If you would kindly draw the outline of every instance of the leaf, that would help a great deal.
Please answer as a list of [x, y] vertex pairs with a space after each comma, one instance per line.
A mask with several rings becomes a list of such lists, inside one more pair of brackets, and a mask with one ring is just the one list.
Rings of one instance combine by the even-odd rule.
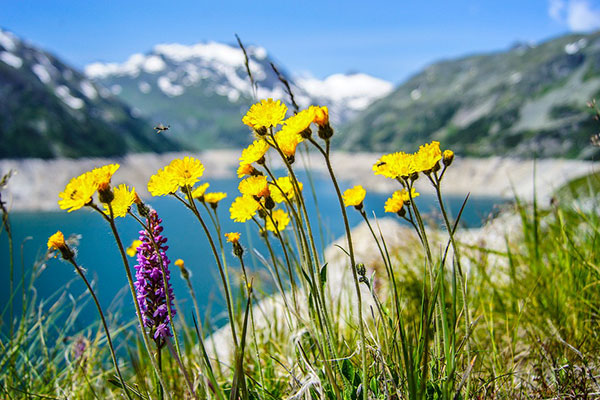
[[325, 263], [321, 269], [320, 272], [320, 281], [322, 289], [324, 287], [327, 280], [327, 263]]

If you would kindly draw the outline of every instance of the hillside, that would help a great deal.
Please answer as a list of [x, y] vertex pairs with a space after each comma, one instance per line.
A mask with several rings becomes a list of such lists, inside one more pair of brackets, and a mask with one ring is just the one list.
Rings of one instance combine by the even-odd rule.
[[372, 104], [345, 128], [344, 142], [339, 145], [346, 150], [387, 151], [391, 148], [412, 151], [425, 141], [438, 140], [463, 155], [476, 156], [510, 155], [529, 158], [535, 155], [542, 157], [565, 157], [590, 159], [598, 154], [598, 149], [589, 145], [590, 136], [597, 132], [598, 126], [585, 103], [600, 94], [600, 33], [586, 35], [567, 35], [537, 45], [519, 44], [507, 51], [465, 57], [433, 64], [398, 87], [389, 95]]
[[[192, 45], [172, 44], [159, 44], [146, 54], [135, 54], [123, 63], [95, 63], [87, 66], [85, 70], [88, 77], [105, 87], [151, 120], [171, 125], [172, 136], [178, 140], [184, 148], [198, 151], [207, 148], [245, 146], [251, 139], [248, 130], [241, 122], [242, 117], [254, 101], [254, 93], [246, 70], [244, 54], [238, 46], [214, 42], [207, 42]], [[295, 78], [279, 65], [278, 69], [290, 84], [298, 104], [303, 108], [311, 104], [329, 105], [333, 121], [341, 123], [349, 120], [375, 100], [389, 93], [392, 89], [391, 83], [363, 74], [335, 74], [321, 81], [309, 75]], [[263, 47], [248, 46], [249, 65], [258, 88], [256, 95], [259, 99], [272, 97], [289, 103], [289, 97], [271, 66], [273, 60]]]
[[131, 109], [106, 90], [97, 86], [80, 73], [54, 56], [23, 41], [11, 33], [0, 29], [0, 142], [0, 158], [18, 158], [29, 157], [50, 158], [54, 157], [109, 156], [122, 155], [129, 152], [153, 151], [160, 152], [179, 149], [176, 145], [168, 139], [157, 136], [149, 122], [136, 116]]

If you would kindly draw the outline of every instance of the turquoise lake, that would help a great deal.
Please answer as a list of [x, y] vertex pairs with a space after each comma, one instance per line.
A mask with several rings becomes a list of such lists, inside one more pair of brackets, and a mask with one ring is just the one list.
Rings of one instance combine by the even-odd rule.
[[[66, 235], [77, 234], [82, 236], [77, 251], [77, 262], [87, 270], [87, 275], [94, 280], [97, 293], [104, 308], [127, 317], [133, 308], [130, 292], [126, 290], [127, 282], [120, 256], [108, 225], [97, 213], [84, 209], [70, 213], [65, 211], [49, 212], [15, 212], [9, 215], [13, 231], [15, 255], [15, 282], [20, 281], [22, 260], [27, 273], [31, 270], [31, 266], [45, 251], [47, 238], [59, 229]], [[158, 212], [163, 221], [164, 235], [169, 238], [167, 254], [171, 261], [171, 279], [176, 299], [184, 312], [187, 320], [191, 321], [191, 301], [185, 282], [173, 262], [179, 258], [184, 259], [192, 275], [192, 281], [202, 312], [208, 310], [215, 324], [222, 324], [224, 300], [221, 295], [217, 267], [202, 228], [193, 215], [174, 198], [151, 198], [148, 203]], [[317, 192], [320, 220], [315, 209], [315, 203], [305, 179], [305, 195], [315, 232], [320, 230], [316, 228], [321, 222], [323, 234], [316, 242], [325, 245], [344, 233], [339, 206], [332, 186], [328, 180], [315, 176], [314, 181]], [[254, 268], [262, 268], [248, 249], [253, 247], [267, 258], [267, 252], [253, 224], [234, 223], [229, 217], [229, 207], [237, 191], [238, 179], [211, 180], [210, 191], [223, 191], [229, 193], [229, 197], [221, 202], [218, 210], [223, 232], [237, 231], [242, 233], [241, 241], [246, 248], [245, 256], [247, 264]], [[76, 298], [84, 291], [85, 287], [70, 265], [56, 258], [48, 262], [35, 285], [38, 297], [42, 299], [66, 292]], [[468, 227], [477, 227], [492, 213], [501, 200], [497, 198], [483, 197], [470, 197], [461, 222]], [[9, 298], [9, 271], [7, 238], [4, 231], [0, 239], [0, 271], [2, 275], [0, 295], [1, 310], [5, 311]], [[378, 218], [392, 216], [384, 212], [384, 204], [389, 194], [368, 193], [364, 206], [369, 215], [374, 211]], [[119, 218], [117, 225], [126, 248], [138, 236], [139, 226], [132, 218]], [[438, 209], [434, 196], [422, 195], [416, 201], [423, 213]], [[81, 327], [96, 319], [96, 310], [88, 304], [85, 311], [77, 320]], [[457, 214], [465, 197], [448, 196], [445, 200], [453, 215]], [[358, 212], [349, 207], [348, 211], [352, 226], [358, 225], [362, 220]], [[20, 309], [19, 300], [15, 299], [15, 315]], [[349, 182], [341, 182], [341, 188], [352, 187]], [[135, 258], [129, 258], [131, 269], [136, 263]], [[237, 265], [234, 258], [230, 256], [232, 267]], [[262, 287], [268, 289], [272, 282], [268, 282]], [[269, 274], [259, 274], [268, 280]], [[226, 252], [230, 253], [230, 247], [226, 244]], [[210, 220], [206, 216], [206, 221], [210, 226]], [[8, 313], [3, 314], [6, 322]]]

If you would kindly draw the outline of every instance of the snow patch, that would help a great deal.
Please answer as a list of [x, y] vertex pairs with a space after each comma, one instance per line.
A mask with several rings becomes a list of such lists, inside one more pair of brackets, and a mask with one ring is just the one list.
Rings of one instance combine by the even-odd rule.
[[10, 51], [15, 51], [16, 49], [16, 44], [18, 43], [18, 39], [12, 34], [9, 32], [4, 31], [0, 29], [0, 44], [5, 50]]
[[111, 94], [112, 93], [114, 95], [119, 95], [121, 93], [122, 89], [121, 85], [115, 84], [110, 87]]
[[361, 73], [348, 75], [344, 74], [335, 74], [328, 77], [322, 81], [315, 78], [301, 78], [297, 80], [298, 85], [305, 90], [312, 97], [328, 99], [335, 102], [346, 102], [352, 107], [356, 109], [364, 109], [375, 100], [388, 94], [392, 91], [393, 87], [392, 83]]
[[161, 71], [165, 69], [166, 65], [160, 56], [152, 55], [152, 56], [146, 57], [144, 61], [143, 62], [143, 68], [145, 72], [152, 73], [156, 73]]
[[35, 64], [32, 68], [32, 70], [38, 78], [42, 83], [46, 84], [50, 83], [52, 79], [51, 75], [45, 66], [40, 64]]
[[68, 106], [73, 109], [81, 109], [85, 104], [83, 100], [79, 98], [72, 96], [70, 92], [69, 88], [63, 85], [61, 85], [55, 88], [55, 94]]
[[18, 69], [22, 66], [23, 62], [21, 58], [13, 54], [6, 51], [2, 51], [1, 53], [0, 51], [0, 61], [1, 61], [10, 66], [16, 69]]
[[138, 88], [140, 91], [141, 92], [145, 94], [149, 93], [151, 90], [151, 86], [148, 82], [142, 81], [138, 83]]
[[97, 90], [94, 87], [89, 81], [85, 80], [82, 80], [80, 84], [80, 88], [82, 92], [87, 98], [92, 99], [92, 100], [97, 98], [98, 94]]
[[578, 40], [578, 41], [566, 44], [564, 49], [566, 53], [570, 55], [579, 52], [579, 51], [587, 46], [587, 41], [584, 37]]
[[422, 92], [418, 89], [414, 89], [410, 92], [410, 96], [413, 101], [419, 100], [422, 96]]
[[167, 95], [173, 97], [178, 96], [184, 93], [184, 87], [182, 86], [173, 84], [169, 78], [165, 76], [161, 76], [157, 81], [157, 83], [161, 91]]

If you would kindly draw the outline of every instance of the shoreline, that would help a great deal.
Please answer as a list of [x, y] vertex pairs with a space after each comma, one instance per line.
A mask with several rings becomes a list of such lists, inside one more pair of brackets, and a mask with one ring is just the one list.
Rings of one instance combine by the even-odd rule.
[[[2, 175], [12, 169], [16, 171], [3, 191], [2, 199], [14, 211], [54, 211], [59, 209], [57, 203], [59, 194], [71, 178], [95, 167], [114, 162], [122, 165], [115, 175], [114, 184], [126, 183], [135, 187], [142, 198], [150, 198], [146, 186], [151, 175], [175, 158], [186, 156], [198, 157], [205, 166], [204, 180], [234, 178], [241, 150], [211, 150], [199, 153], [130, 154], [122, 157], [106, 158], [58, 159], [0, 159], [0, 171]], [[505, 199], [514, 198], [515, 194], [526, 200], [531, 200], [535, 190], [539, 202], [548, 202], [554, 190], [570, 180], [600, 170], [600, 163], [578, 160], [556, 159], [524, 160], [497, 157], [487, 158], [463, 158], [458, 155], [445, 175], [443, 182], [445, 194], [499, 197]], [[372, 166], [382, 153], [358, 153], [332, 152], [332, 163], [337, 176], [340, 180], [364, 186], [366, 190], [390, 194], [399, 188], [398, 183], [380, 176], [374, 176]], [[299, 151], [296, 160], [297, 166], [307, 165], [314, 172], [326, 176], [327, 170], [319, 153], [305, 153]], [[417, 190], [423, 193], [432, 193], [431, 185], [422, 177], [416, 183]], [[275, 167], [283, 167], [282, 163], [272, 160]], [[536, 182], [532, 182], [535, 170]]]

